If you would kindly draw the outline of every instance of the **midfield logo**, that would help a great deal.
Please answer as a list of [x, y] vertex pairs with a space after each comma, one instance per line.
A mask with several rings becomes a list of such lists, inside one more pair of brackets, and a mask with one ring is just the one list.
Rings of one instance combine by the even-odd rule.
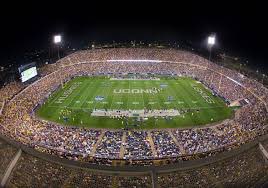
[[160, 92], [161, 89], [154, 88], [152, 89], [114, 89], [113, 92], [114, 93], [118, 94], [123, 93], [127, 93], [125, 94], [130, 93], [137, 94], [148, 93], [155, 94], [159, 92]]

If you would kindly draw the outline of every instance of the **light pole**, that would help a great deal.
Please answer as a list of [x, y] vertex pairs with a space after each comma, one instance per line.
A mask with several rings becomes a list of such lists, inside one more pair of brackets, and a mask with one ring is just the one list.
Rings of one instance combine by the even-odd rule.
[[211, 52], [212, 48], [215, 43], [216, 39], [215, 34], [213, 34], [209, 36], [207, 40], [207, 42], [209, 50], [209, 62], [211, 58]]
[[[60, 59], [59, 48], [59, 47], [61, 43], [62, 39], [61, 35], [55, 35], [54, 38], [54, 44], [56, 44], [58, 49], [58, 61]], [[62, 88], [63, 88], [63, 81], [61, 75], [62, 74], [59, 74], [60, 78], [60, 80]]]
[[59, 48], [62, 41], [62, 39], [61, 35], [55, 35], [54, 38], [54, 44], [56, 44], [58, 49], [58, 59], [60, 59]]
[[262, 84], [264, 84], [264, 80], [265, 74], [262, 74]]

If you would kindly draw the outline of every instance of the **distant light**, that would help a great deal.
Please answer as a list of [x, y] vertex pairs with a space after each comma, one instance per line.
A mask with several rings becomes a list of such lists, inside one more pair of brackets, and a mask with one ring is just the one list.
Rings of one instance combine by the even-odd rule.
[[215, 36], [213, 35], [214, 36], [209, 36], [208, 39], [208, 44], [210, 45], [214, 45], [215, 43]]
[[55, 36], [54, 37], [54, 42], [55, 44], [60, 43], [62, 39], [61, 35], [57, 35]]

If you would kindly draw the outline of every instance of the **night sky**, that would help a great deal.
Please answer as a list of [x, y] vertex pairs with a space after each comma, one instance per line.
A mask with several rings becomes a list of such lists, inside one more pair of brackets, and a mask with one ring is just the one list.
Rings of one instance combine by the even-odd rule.
[[205, 48], [202, 45], [208, 34], [215, 32], [217, 36], [217, 48], [230, 54], [248, 58], [251, 64], [257, 66], [264, 71], [268, 72], [267, 43], [267, 22], [268, 15], [265, 4], [248, 4], [244, 2], [240, 4], [226, 1], [213, 1], [209, 3], [171, 3], [167, 1], [145, 3], [145, 1], [134, 1], [110, 2], [89, 3], [74, 1], [70, 2], [66, 1], [56, 3], [47, 1], [43, 2], [31, 3], [12, 3], [4, 5], [1, 12], [1, 44], [0, 65], [9, 58], [14, 57], [18, 57], [22, 54], [34, 50], [47, 49], [51, 42], [53, 34], [58, 33], [62, 33], [65, 42], [74, 46], [85, 45], [92, 41], [99, 42], [127, 42], [132, 40], [148, 42], [157, 41], [190, 41], [196, 48]]

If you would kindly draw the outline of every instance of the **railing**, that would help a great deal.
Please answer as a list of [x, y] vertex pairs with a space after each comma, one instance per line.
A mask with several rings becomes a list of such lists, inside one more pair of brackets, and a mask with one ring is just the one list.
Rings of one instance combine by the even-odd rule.
[[0, 111], [0, 116], [1, 116], [5, 105], [5, 101], [1, 102], [0, 103], [1, 106]]

